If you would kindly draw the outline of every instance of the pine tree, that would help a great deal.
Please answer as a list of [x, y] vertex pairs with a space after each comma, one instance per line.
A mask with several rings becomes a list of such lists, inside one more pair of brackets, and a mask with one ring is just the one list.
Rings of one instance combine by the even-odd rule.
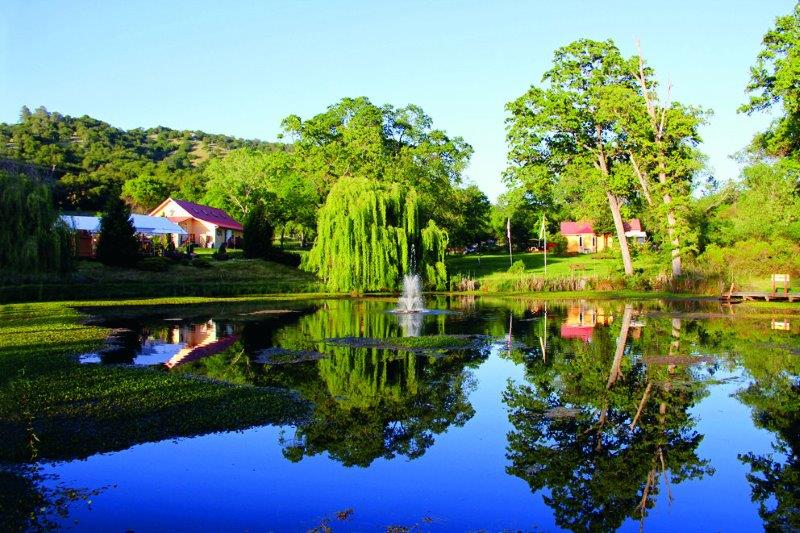
[[97, 248], [97, 259], [104, 264], [114, 266], [133, 266], [139, 259], [138, 243], [135, 234], [135, 229], [130, 219], [130, 209], [119, 196], [112, 196], [107, 204], [100, 222], [100, 236]]

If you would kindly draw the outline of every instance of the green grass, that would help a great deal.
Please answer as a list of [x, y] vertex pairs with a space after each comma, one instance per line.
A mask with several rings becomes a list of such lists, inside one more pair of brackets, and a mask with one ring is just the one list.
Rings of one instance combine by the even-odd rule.
[[[82, 303], [59, 302], [7, 305], [0, 307], [0, 432], [3, 436], [3, 445], [0, 449], [0, 461], [24, 461], [34, 459], [70, 459], [84, 457], [97, 453], [123, 449], [138, 443], [219, 431], [236, 430], [267, 423], [291, 423], [308, 416], [308, 405], [289, 392], [219, 384], [154, 369], [79, 364], [75, 356], [99, 348], [107, 335], [107, 330], [84, 324], [84, 317], [74, 309]], [[104, 302], [107, 306], [150, 305], [151, 309], [164, 304], [160, 301]]]
[[[615, 270], [616, 266], [615, 259], [600, 257], [596, 254], [587, 254], [565, 257], [558, 257], [548, 254], [547, 261], [547, 276], [568, 276], [574, 273], [578, 275], [607, 276]], [[472, 254], [468, 255], [448, 256], [447, 261], [448, 272], [451, 276], [457, 274], [477, 278], [481, 278], [489, 275], [506, 274], [510, 266], [509, 254], [497, 254], [483, 255]], [[521, 260], [526, 265], [525, 274], [544, 274], [544, 253], [519, 253], [513, 255], [514, 262]], [[580, 267], [580, 270], [571, 270], [571, 266]]]
[[75, 272], [62, 282], [37, 283], [0, 286], [0, 302], [43, 300], [61, 300], [116, 297], [121, 298], [169, 296], [232, 296], [254, 294], [311, 292], [318, 291], [320, 287], [314, 275], [295, 268], [276, 263], [259, 260], [233, 259], [226, 261], [217, 261], [203, 258], [204, 268], [180, 264], [173, 265], [165, 272], [155, 272], [133, 269], [108, 267], [93, 261], [80, 261]]

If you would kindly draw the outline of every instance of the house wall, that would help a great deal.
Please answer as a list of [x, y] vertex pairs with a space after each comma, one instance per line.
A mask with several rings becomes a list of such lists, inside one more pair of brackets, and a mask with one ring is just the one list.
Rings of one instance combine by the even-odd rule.
[[613, 237], [609, 234], [597, 235], [590, 233], [576, 235], [566, 235], [567, 243], [567, 252], [574, 253], [595, 253], [613, 247]]

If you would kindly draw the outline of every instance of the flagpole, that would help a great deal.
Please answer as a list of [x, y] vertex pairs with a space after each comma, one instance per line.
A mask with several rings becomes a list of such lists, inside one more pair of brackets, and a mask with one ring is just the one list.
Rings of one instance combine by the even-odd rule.
[[546, 228], [544, 214], [543, 216], [543, 220], [542, 224], [544, 237], [544, 275], [546, 278], [547, 272], [547, 232]]

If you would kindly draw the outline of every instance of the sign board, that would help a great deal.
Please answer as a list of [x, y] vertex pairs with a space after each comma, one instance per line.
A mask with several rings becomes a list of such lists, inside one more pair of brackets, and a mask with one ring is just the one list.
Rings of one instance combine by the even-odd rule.
[[789, 274], [773, 274], [772, 277], [772, 281], [778, 283], [787, 283], [791, 280]]

